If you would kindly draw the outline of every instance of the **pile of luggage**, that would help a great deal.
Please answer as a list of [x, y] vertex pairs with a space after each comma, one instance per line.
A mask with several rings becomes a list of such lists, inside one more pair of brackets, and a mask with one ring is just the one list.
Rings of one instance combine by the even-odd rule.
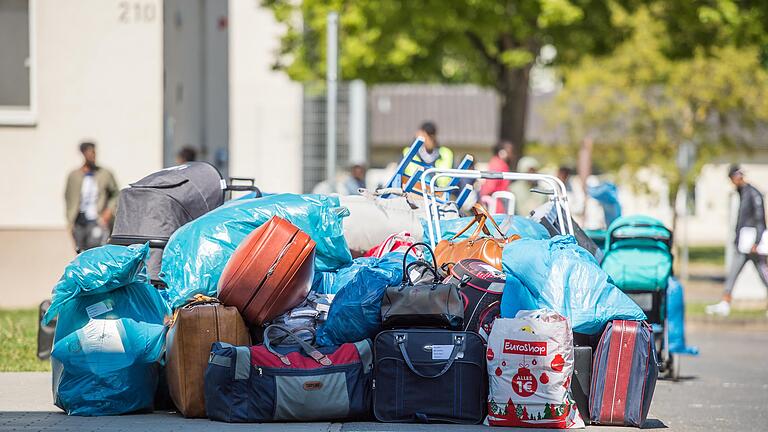
[[[434, 422], [565, 428], [583, 427], [585, 423], [641, 426], [648, 413], [658, 371], [653, 336], [642, 311], [612, 283], [593, 256], [571, 236], [551, 235], [546, 226], [525, 217], [491, 215], [477, 205], [469, 217], [444, 221], [439, 238], [431, 238], [428, 230], [419, 232], [418, 208], [406, 197], [356, 197], [349, 206], [335, 196], [282, 194], [261, 197], [257, 194], [228, 201], [188, 219], [163, 220], [163, 214], [178, 214], [158, 206], [124, 205], [118, 209], [118, 219], [145, 222], [133, 226], [165, 225], [160, 243], [140, 233], [121, 232], [120, 239], [142, 238], [136, 245], [109, 245], [83, 252], [65, 269], [43, 321], [58, 319], [52, 354], [55, 404], [71, 415], [112, 415], [163, 408], [164, 393], [182, 415], [228, 422], [333, 421]], [[145, 196], [167, 193], [187, 183], [181, 178], [161, 182], [162, 175], [154, 175], [154, 192], [144, 183], [139, 186]], [[164, 171], [183, 178], [185, 169]], [[186, 206], [174, 198], [172, 206]]]

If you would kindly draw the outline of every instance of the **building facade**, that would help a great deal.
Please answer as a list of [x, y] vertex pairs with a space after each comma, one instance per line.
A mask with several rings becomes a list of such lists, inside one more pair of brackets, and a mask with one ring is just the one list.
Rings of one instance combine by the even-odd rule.
[[223, 172], [242, 177], [253, 177], [264, 190], [301, 192], [301, 86], [271, 68], [281, 29], [258, 1], [220, 0], [0, 0], [0, 211], [0, 284], [4, 291], [30, 293], [19, 297], [3, 295], [0, 307], [28, 306], [47, 297], [66, 263], [74, 256], [73, 244], [66, 230], [63, 196], [66, 173], [82, 164], [77, 145], [84, 140], [96, 141], [99, 164], [112, 169], [121, 187], [165, 166], [174, 165], [175, 154], [183, 145], [197, 148], [200, 158], [216, 164]]

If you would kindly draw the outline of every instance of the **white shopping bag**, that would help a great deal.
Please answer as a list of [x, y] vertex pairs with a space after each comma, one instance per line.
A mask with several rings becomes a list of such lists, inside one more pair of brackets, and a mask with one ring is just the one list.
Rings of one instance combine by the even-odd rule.
[[573, 369], [573, 338], [571, 328], [566, 318], [548, 309], [519, 311], [515, 318], [499, 318], [495, 320], [488, 342], [487, 363], [489, 379], [488, 424], [494, 426], [565, 428], [584, 428], [584, 423], [570, 394], [570, 386]]

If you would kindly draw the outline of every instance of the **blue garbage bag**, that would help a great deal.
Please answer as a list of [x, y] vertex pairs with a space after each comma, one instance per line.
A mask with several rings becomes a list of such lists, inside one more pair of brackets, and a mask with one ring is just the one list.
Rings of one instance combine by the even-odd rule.
[[[503, 254], [503, 267], [507, 277], [507, 282], [502, 299], [501, 316], [507, 318], [513, 318], [518, 310], [531, 309], [531, 302], [536, 301], [536, 308], [549, 308], [569, 318], [574, 332], [592, 335], [599, 333], [607, 322], [614, 319], [637, 320], [644, 320], [646, 316], [640, 307], [630, 298], [611, 283], [608, 276], [589, 252], [578, 245], [575, 238], [570, 236], [556, 236], [548, 240], [521, 239], [505, 246]], [[521, 285], [516, 287], [515, 279]]]
[[163, 352], [166, 328], [161, 324], [140, 322], [130, 319], [92, 319], [82, 328], [66, 336], [53, 345], [52, 355], [54, 403], [70, 415], [93, 416], [114, 415], [152, 409], [154, 396], [157, 388], [159, 362]]
[[46, 324], [58, 316], [52, 356], [54, 402], [70, 415], [105, 415], [126, 413], [142, 409], [150, 409], [157, 384], [159, 363], [164, 343], [164, 320], [171, 312], [167, 302], [147, 280], [145, 261], [149, 253], [149, 246], [145, 245], [122, 246], [108, 245], [88, 250], [80, 254], [67, 266], [63, 275], [54, 288], [51, 305], [42, 321]]
[[669, 352], [679, 354], [698, 355], [699, 351], [697, 347], [687, 346], [685, 339], [685, 315], [684, 292], [683, 287], [675, 277], [669, 277], [667, 289], [667, 328], [669, 347]]
[[[351, 266], [341, 269], [337, 274], [330, 290], [336, 293], [331, 305], [326, 322], [318, 329], [316, 340], [320, 346], [337, 345], [348, 342], [353, 342], [375, 337], [381, 327], [381, 302], [387, 286], [399, 285], [402, 280], [403, 252], [386, 253], [382, 258], [365, 257], [355, 259]], [[409, 254], [408, 261], [414, 261]]]
[[317, 271], [314, 275], [311, 291], [315, 292], [319, 294], [336, 294], [336, 290], [335, 292], [334, 289], [339, 289], [339, 286], [334, 286], [334, 282], [336, 278], [336, 272], [328, 271], [327, 272], [321, 271]]
[[[45, 326], [59, 314], [61, 308], [73, 299], [85, 296], [108, 293], [134, 282], [147, 282], [145, 261], [149, 255], [149, 244], [126, 246], [107, 245], [87, 250], [78, 255], [65, 269], [64, 273], [53, 289], [51, 304], [42, 321]], [[57, 325], [62, 326], [61, 318]]]
[[338, 197], [315, 195], [278, 194], [260, 198], [233, 200], [183, 226], [172, 235], [164, 251], [160, 276], [167, 286], [168, 297], [173, 309], [181, 306], [196, 294], [216, 295], [218, 281], [227, 262], [237, 247], [247, 235], [276, 215], [288, 220], [310, 236], [316, 242], [315, 269], [321, 271], [335, 270], [349, 264], [352, 258], [342, 231], [342, 220], [348, 213], [348, 209], [340, 206]]
[[[550, 238], [550, 235], [544, 226], [530, 219], [517, 215], [493, 215], [493, 217], [502, 230], [505, 236], [509, 236], [517, 234], [524, 238], [536, 239], [540, 240]], [[441, 231], [441, 238], [436, 243], [440, 240], [450, 239], [472, 221], [474, 217], [464, 217], [460, 218], [443, 220], [440, 221]], [[426, 220], [422, 218], [423, 236], [425, 242], [429, 242], [430, 238], [429, 232]], [[473, 233], [475, 228], [473, 227], [457, 239], [466, 239]], [[488, 220], [485, 224], [492, 234], [496, 235], [496, 230]]]

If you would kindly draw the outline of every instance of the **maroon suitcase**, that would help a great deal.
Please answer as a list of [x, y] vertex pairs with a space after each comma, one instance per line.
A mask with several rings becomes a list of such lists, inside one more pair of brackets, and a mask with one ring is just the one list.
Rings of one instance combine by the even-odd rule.
[[248, 324], [260, 325], [295, 307], [305, 299], [310, 289], [314, 274], [315, 243], [308, 235], [286, 220], [274, 215], [269, 221], [249, 234], [237, 248], [223, 270], [218, 286], [218, 297], [223, 304], [236, 307], [241, 313]]
[[608, 324], [598, 344], [593, 363], [592, 380], [590, 392], [589, 410], [592, 423], [606, 425], [618, 425], [642, 427], [646, 419], [653, 395], [658, 374], [658, 369], [653, 332], [646, 322], [615, 320]]

